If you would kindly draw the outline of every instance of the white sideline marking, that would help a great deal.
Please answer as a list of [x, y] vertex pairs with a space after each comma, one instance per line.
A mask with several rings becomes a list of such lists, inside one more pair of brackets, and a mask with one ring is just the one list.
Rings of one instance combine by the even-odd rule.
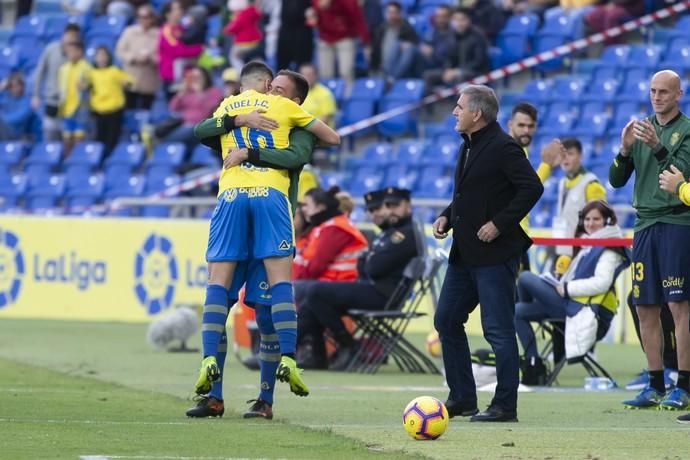
[[[195, 423], [193, 420], [176, 422], [157, 422], [135, 421], [119, 421], [97, 420], [78, 420], [56, 419], [28, 419], [6, 418], [0, 418], [0, 423], [18, 423], [71, 424], [98, 425], [129, 425], [152, 426], [189, 426]], [[266, 426], [266, 423], [247, 423], [243, 425], [254, 426]]]

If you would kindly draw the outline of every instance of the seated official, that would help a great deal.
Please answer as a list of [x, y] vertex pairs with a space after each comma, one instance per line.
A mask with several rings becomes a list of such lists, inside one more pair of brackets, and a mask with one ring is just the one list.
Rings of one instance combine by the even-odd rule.
[[[525, 365], [523, 369], [522, 383], [526, 385], [537, 385], [545, 383], [546, 369], [538, 354], [535, 335], [530, 322], [553, 318], [565, 320], [567, 316], [573, 317], [584, 306], [592, 307], [598, 319], [598, 336], [603, 335], [608, 329], [617, 309], [618, 302], [614, 286], [614, 282], [618, 273], [629, 264], [629, 256], [625, 248], [585, 246], [576, 250], [574, 257], [557, 285], [553, 285], [532, 272], [522, 272], [518, 279], [518, 301], [515, 312], [516, 331], [524, 351]], [[598, 200], [586, 204], [581, 211], [575, 236], [594, 239], [622, 237], [615, 213], [605, 202]]]
[[[313, 188], [306, 192], [301, 207], [302, 214], [309, 227], [309, 232], [301, 237], [300, 250], [295, 258], [293, 265], [293, 280], [348, 281], [353, 281], [357, 279], [357, 260], [359, 256], [368, 246], [366, 238], [340, 210], [340, 201], [337, 196], [340, 191], [339, 187], [333, 187], [327, 191], [320, 188]], [[299, 289], [296, 282], [295, 289]]]
[[349, 282], [327, 282], [319, 281], [305, 282], [301, 288], [294, 291], [298, 308], [298, 360], [302, 368], [325, 368], [327, 364], [323, 335], [325, 330], [329, 331], [336, 343], [337, 351], [330, 368], [334, 370], [344, 370], [356, 351], [355, 341], [346, 328], [341, 318], [351, 309], [381, 310], [402, 278], [404, 269], [408, 262], [417, 255], [417, 251], [411, 213], [410, 191], [390, 187], [383, 190], [368, 193], [365, 197], [367, 211], [376, 225], [382, 230], [373, 241], [369, 250], [361, 255], [357, 262], [357, 280]]

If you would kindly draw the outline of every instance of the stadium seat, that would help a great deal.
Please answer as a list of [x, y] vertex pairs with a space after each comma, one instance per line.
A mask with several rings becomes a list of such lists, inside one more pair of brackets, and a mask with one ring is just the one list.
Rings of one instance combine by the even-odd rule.
[[3, 166], [12, 167], [17, 166], [21, 162], [25, 155], [27, 150], [26, 144], [18, 141], [7, 141], [5, 142], [0, 142], [0, 167]]
[[84, 209], [91, 206], [98, 202], [103, 195], [105, 186], [105, 182], [103, 174], [95, 174], [88, 177], [85, 181], [83, 175], [77, 182], [67, 174], [67, 189], [65, 199], [67, 213], [72, 214], [82, 214], [88, 209]]
[[[348, 126], [359, 121], [372, 117], [375, 112], [375, 102], [371, 100], [360, 99], [351, 100], [345, 101], [341, 111], [340, 126]], [[367, 128], [359, 130], [352, 134], [350, 137], [359, 137], [371, 133], [372, 129], [371, 127], [367, 127]]]
[[59, 142], [49, 142], [45, 143], [38, 143], [34, 145], [24, 163], [24, 170], [28, 173], [30, 168], [33, 175], [38, 171], [42, 171], [49, 172], [60, 163], [62, 155], [62, 144]]
[[621, 71], [615, 67], [603, 65], [601, 61], [597, 61], [591, 71], [591, 76], [590, 85], [599, 85], [606, 81], [610, 80], [619, 79]]
[[595, 101], [591, 101], [583, 104], [582, 105], [579, 112], [579, 117], [584, 118], [590, 118], [596, 115], [599, 115], [607, 113], [606, 106], [605, 102]]
[[587, 102], [595, 101], [604, 102], [612, 102], [617, 95], [620, 84], [619, 80], [615, 79], [609, 79], [607, 80], [590, 82], [587, 92], [582, 95], [582, 101]]
[[343, 190], [347, 188], [346, 186], [347, 178], [345, 171], [336, 171], [334, 172], [325, 172], [320, 175], [320, 182], [322, 187], [327, 190], [332, 187], [337, 186]]
[[520, 97], [521, 100], [530, 102], [536, 104], [546, 103], [552, 99], [553, 81], [549, 80], [542, 80], [537, 79], [533, 80], [530, 80], [525, 87]]
[[362, 196], [372, 190], [380, 189], [383, 179], [383, 171], [379, 168], [360, 168], [352, 179], [349, 186], [350, 193], [354, 196]]
[[439, 176], [431, 180], [423, 176], [424, 180], [419, 180], [414, 195], [415, 197], [428, 198], [449, 199], [451, 195], [453, 186], [453, 178], [448, 176]]
[[456, 137], [455, 141], [439, 144], [435, 143], [429, 147], [421, 162], [422, 165], [436, 165], [450, 170], [454, 170], [458, 156], [460, 144]]
[[555, 114], [546, 119], [544, 119], [543, 124], [540, 125], [539, 130], [542, 135], [547, 136], [560, 137], [569, 134], [574, 122], [574, 117], [568, 113], [563, 113], [559, 114]]
[[345, 84], [344, 80], [335, 78], [331, 79], [323, 80], [321, 83], [325, 86], [332, 92], [338, 106], [342, 105], [345, 95]]
[[33, 12], [37, 15], [51, 17], [47, 15], [54, 15], [62, 13], [64, 9], [60, 0], [38, 0], [34, 2]]
[[[534, 38], [534, 44], [532, 52], [533, 54], [537, 54], [554, 49], [562, 45], [569, 40], [563, 35], [547, 34], [545, 35], [539, 35]], [[563, 66], [563, 57], [557, 57], [538, 63], [536, 69], [542, 72], [550, 72], [558, 69]]]
[[601, 55], [600, 62], [602, 66], [615, 67], [626, 67], [626, 66], [631, 50], [630, 46], [626, 45], [615, 45], [606, 47]]
[[528, 55], [529, 47], [529, 36], [523, 33], [511, 33], [502, 31], [496, 38], [496, 45], [500, 50], [500, 54], [501, 58], [500, 63], [501, 66], [516, 62], [522, 59]]
[[668, 50], [664, 60], [659, 66], [661, 68], [679, 68], [686, 72], [690, 71], [690, 44]]
[[550, 89], [551, 100], [555, 102], [571, 103], [579, 101], [581, 95], [584, 91], [586, 87], [585, 80], [578, 77], [565, 76], [567, 77], [559, 77], [554, 79], [553, 85]]
[[350, 96], [349, 96], [348, 100], [368, 100], [375, 103], [379, 101], [383, 95], [385, 86], [383, 79], [377, 78], [359, 78], [354, 81]]
[[398, 147], [397, 162], [401, 164], [414, 165], [421, 163], [423, 156], [424, 156], [429, 145], [427, 141], [408, 140], [406, 141], [402, 141]]
[[105, 162], [106, 166], [117, 164], [121, 164], [129, 166], [131, 169], [138, 168], [143, 162], [145, 155], [145, 149], [144, 145], [139, 143], [122, 142], [117, 144], [115, 148]]
[[[383, 187], [390, 186], [396, 186], [398, 180], [409, 175], [413, 175], [415, 180], [417, 176], [414, 168], [410, 167], [406, 164], [402, 164], [397, 162], [392, 164], [385, 168], [384, 178], [382, 185]], [[408, 187], [400, 187], [403, 188], [410, 188]]]
[[10, 72], [19, 69], [21, 64], [21, 59], [17, 49], [10, 46], [8, 46], [1, 49], [0, 52], [0, 62], [2, 62], [2, 67]]
[[145, 184], [146, 182], [144, 176], [139, 175], [111, 177], [106, 171], [105, 180], [105, 187], [104, 196], [108, 201], [118, 197], [136, 197], [143, 196]]
[[24, 197], [27, 187], [27, 177], [23, 174], [11, 174], [5, 170], [0, 168], [0, 211], [5, 212], [12, 209], [17, 208], [19, 200]]
[[84, 141], [86, 142], [81, 142], [75, 145], [71, 152], [70, 156], [63, 162], [64, 166], [80, 165], [88, 167], [92, 169], [97, 168], [100, 164], [103, 157], [104, 147], [102, 143], [95, 141]]
[[616, 98], [617, 102], [629, 102], [643, 104], [649, 101], [650, 93], [649, 80], [640, 80], [634, 81], [630, 80], [623, 87], [619, 94]]
[[518, 33], [526, 35], [530, 37], [534, 36], [536, 34], [539, 23], [539, 18], [536, 14], [528, 13], [527, 14], [515, 15], [510, 16], [500, 33]]
[[653, 70], [657, 67], [661, 57], [662, 49], [662, 45], [635, 45], [630, 47], [630, 51], [623, 65], [628, 68], [641, 68], [645, 70]]
[[203, 144], [199, 144], [193, 151], [189, 164], [197, 166], [205, 166], [213, 168], [220, 168], [221, 164], [221, 159], [218, 153], [215, 152]]
[[601, 138], [606, 134], [610, 121], [610, 117], [606, 114], [601, 114], [590, 117], [581, 117], [573, 128], [570, 130], [570, 134], [576, 137], [583, 136], [591, 136], [597, 138]]
[[[425, 85], [423, 80], [417, 79], [400, 79], [395, 82], [391, 88], [383, 97], [380, 103], [379, 112], [384, 112], [409, 103], [415, 103], [421, 100], [423, 95]], [[417, 134], [417, 110], [408, 110], [403, 113], [383, 121], [377, 124], [377, 130], [382, 136], [389, 137], [396, 137], [406, 133]]]
[[86, 35], [86, 42], [88, 43], [95, 37], [114, 37], [116, 38], [120, 36], [124, 29], [126, 24], [126, 18], [119, 16], [99, 16], [93, 20]]
[[186, 147], [184, 143], [176, 142], [172, 142], [168, 143], [159, 143], [154, 149], [153, 154], [146, 166], [160, 165], [169, 166], [175, 168], [181, 165], [184, 159], [186, 152]]
[[45, 20], [44, 16], [32, 15], [19, 17], [15, 24], [10, 41], [10, 43], [14, 43], [14, 40], [21, 37], [31, 37], [37, 40], [42, 36], [45, 28]]
[[26, 206], [30, 211], [39, 212], [47, 210], [56, 207], [59, 199], [64, 195], [66, 183], [64, 176], [56, 174], [46, 177], [39, 181], [34, 181], [30, 178], [29, 188], [26, 193]]
[[394, 152], [390, 143], [373, 143], [366, 146], [361, 156], [357, 159], [355, 164], [360, 167], [379, 166], [387, 165], [388, 164], [395, 160]]
[[572, 39], [576, 37], [578, 26], [577, 17], [563, 12], [559, 14], [552, 14], [544, 18], [544, 22], [541, 28], [537, 32], [537, 37], [544, 36], [559, 36], [566, 39]]

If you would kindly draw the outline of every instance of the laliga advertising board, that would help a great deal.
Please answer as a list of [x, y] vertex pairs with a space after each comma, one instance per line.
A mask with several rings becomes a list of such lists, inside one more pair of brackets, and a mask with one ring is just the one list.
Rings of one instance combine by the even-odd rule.
[[203, 298], [207, 275], [204, 257], [209, 222], [176, 220], [51, 218], [2, 216], [0, 220], [0, 317], [121, 321], [143, 321], [180, 303], [198, 304]]

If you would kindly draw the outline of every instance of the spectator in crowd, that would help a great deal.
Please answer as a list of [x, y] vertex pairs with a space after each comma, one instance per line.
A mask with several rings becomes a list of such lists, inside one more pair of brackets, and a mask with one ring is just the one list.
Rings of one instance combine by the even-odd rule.
[[223, 97], [228, 97], [240, 94], [240, 87], [238, 75], [238, 72], [234, 69], [230, 67], [222, 71], [221, 77], [223, 82]]
[[277, 68], [284, 69], [297, 68], [303, 64], [312, 62], [313, 56], [313, 29], [306, 24], [306, 12], [310, 8], [311, 0], [282, 0], [280, 22], [280, 28], [278, 33], [277, 54]]
[[[524, 352], [524, 361], [522, 383], [526, 385], [544, 385], [546, 377], [546, 368], [538, 353], [535, 335], [529, 322], [553, 318], [557, 318], [565, 321], [566, 316], [574, 316], [579, 310], [588, 306], [593, 310], [599, 321], [599, 338], [606, 333], [617, 310], [618, 302], [614, 285], [615, 280], [620, 271], [629, 265], [629, 256], [624, 248], [593, 246], [576, 247], [576, 254], [561, 277], [558, 284], [554, 284], [553, 277], [550, 282], [531, 272], [522, 272], [518, 279], [518, 301], [515, 312], [516, 330]], [[595, 239], [608, 238], [622, 238], [622, 233], [617, 224], [617, 218], [614, 211], [604, 201], [596, 200], [586, 204], [579, 212], [577, 227], [570, 236]]]
[[350, 216], [354, 208], [354, 202], [351, 196], [347, 191], [341, 191], [336, 194], [336, 198], [338, 199], [339, 203], [339, 210], [346, 216]]
[[436, 9], [431, 19], [431, 28], [424, 38], [419, 47], [421, 70], [418, 74], [422, 74], [424, 70], [439, 69], [445, 64], [450, 50], [454, 43], [455, 37], [455, 33], [450, 27], [450, 20], [452, 12], [451, 8], [447, 5], [439, 5]]
[[[448, 265], [433, 322], [441, 340], [447, 381], [450, 391], [446, 405], [450, 416], [472, 416], [472, 422], [517, 422], [517, 392], [519, 384], [519, 354], [515, 333], [515, 281], [521, 256], [533, 243], [518, 224], [542, 195], [543, 187], [520, 147], [497, 123], [498, 102], [492, 89], [482, 85], [469, 85], [462, 89], [453, 114], [457, 118], [456, 131], [460, 132], [464, 141], [456, 169], [453, 200], [433, 224], [433, 234], [438, 239], [446, 238], [452, 229], [453, 238]], [[481, 305], [481, 319], [484, 336], [495, 354], [497, 382], [495, 394], [487, 410], [478, 414], [475, 380], [472, 373], [470, 351], [464, 324], [479, 302]]]
[[183, 30], [181, 23], [182, 18], [184, 14], [183, 3], [179, 0], [174, 0], [164, 6], [163, 13], [166, 22], [161, 29], [159, 36], [158, 51], [159, 60], [158, 64], [160, 79], [162, 80], [167, 99], [170, 100], [175, 93], [173, 85], [179, 78], [176, 74], [177, 61], [183, 60], [186, 58], [196, 58], [202, 51], [203, 47], [197, 44], [193, 45], [187, 45], [181, 41], [181, 37]]
[[[585, 170], [582, 165], [582, 145], [576, 138], [567, 138], [562, 141], [564, 153], [561, 160], [561, 169], [565, 172], [565, 177], [561, 178], [558, 185], [557, 210], [553, 220], [553, 237], [569, 238], [574, 235], [578, 222], [578, 213], [587, 203], [598, 200], [606, 202], [606, 190], [599, 181], [596, 175]], [[572, 256], [572, 246], [557, 246], [556, 255]]]
[[65, 45], [65, 52], [67, 60], [59, 69], [58, 78], [60, 93], [59, 113], [63, 122], [62, 130], [63, 152], [64, 158], [68, 157], [74, 145], [85, 138], [88, 121], [88, 90], [90, 78], [91, 67], [84, 58], [84, 49], [81, 41]]
[[224, 34], [233, 38], [229, 56], [229, 62], [236, 71], [240, 72], [245, 62], [259, 57], [261, 53], [261, 42], [263, 38], [263, 33], [260, 27], [260, 22], [262, 18], [261, 12], [253, 0], [234, 1], [237, 10], [233, 12], [232, 19], [223, 30]]
[[[618, 26], [624, 22], [635, 17], [642, 15], [644, 11], [644, 1], [640, 0], [600, 0], [598, 5], [584, 16], [584, 22], [585, 26], [595, 33], [599, 33], [610, 28]], [[615, 37], [606, 37], [604, 44], [612, 44], [621, 42], [622, 36]]]
[[493, 0], [464, 0], [460, 2], [462, 6], [469, 9], [472, 13], [472, 24], [481, 30], [491, 43], [501, 30], [505, 22], [505, 17], [503, 12]]
[[158, 70], [159, 59], [158, 54], [158, 43], [160, 31], [156, 24], [156, 17], [154, 11], [150, 5], [142, 5], [137, 10], [137, 22], [124, 30], [117, 43], [115, 52], [126, 73], [132, 76], [133, 83], [126, 91], [127, 109], [143, 109], [150, 110], [156, 93], [160, 85], [160, 76]]
[[428, 88], [441, 84], [448, 86], [457, 84], [475, 77], [489, 70], [490, 66], [488, 52], [489, 45], [483, 33], [471, 23], [471, 11], [459, 7], [451, 16], [451, 27], [455, 35], [454, 45], [448, 51], [445, 63], [441, 69], [432, 70], [424, 74], [426, 82]]
[[370, 71], [382, 73], [389, 83], [400, 78], [410, 77], [413, 70], [417, 54], [416, 50], [417, 36], [415, 31], [406, 19], [402, 18], [402, 5], [396, 1], [391, 1], [386, 5], [385, 16], [385, 22], [377, 29], [373, 35], [371, 46]]
[[202, 4], [197, 4], [193, 1], [181, 0], [184, 13], [180, 22], [182, 29], [180, 37], [181, 42], [187, 45], [205, 45], [208, 27], [207, 20], [207, 8]]
[[263, 46], [263, 53], [267, 62], [276, 62], [278, 42], [278, 36], [281, 26], [281, 4], [282, 0], [261, 0], [260, 4], [263, 17], [263, 31], [264, 35]]
[[135, 12], [142, 6], [148, 4], [148, 0], [101, 0], [105, 8], [105, 14], [109, 16], [119, 16], [124, 17], [128, 21], [132, 18]]
[[308, 24], [317, 29], [319, 37], [317, 45], [319, 72], [322, 78], [330, 79], [336, 76], [336, 63], [340, 75], [349, 85], [353, 82], [355, 75], [355, 61], [357, 46], [356, 40], [358, 37], [364, 46], [369, 45], [369, 35], [360, 5], [357, 0], [312, 0], [312, 8], [308, 9], [306, 15]]
[[212, 85], [211, 77], [206, 70], [198, 67], [193, 67], [186, 70], [182, 87], [169, 103], [169, 110], [179, 118], [181, 124], [159, 138], [165, 142], [180, 142], [185, 143], [189, 153], [198, 143], [194, 135], [194, 126], [211, 115], [217, 107], [223, 98], [220, 90]]
[[61, 127], [58, 115], [58, 109], [60, 98], [60, 86], [58, 82], [59, 69], [66, 62], [64, 47], [80, 41], [81, 28], [76, 24], [68, 23], [63, 32], [61, 40], [49, 43], [42, 52], [33, 76], [33, 85], [31, 105], [34, 110], [38, 110], [43, 104], [42, 128], [44, 141], [53, 141], [60, 140]]
[[28, 131], [32, 115], [31, 102], [29, 97], [25, 90], [25, 83], [21, 73], [12, 73], [7, 79], [0, 82], [0, 140], [20, 140]]
[[333, 94], [329, 88], [319, 83], [316, 67], [311, 63], [301, 65], [299, 71], [305, 78], [309, 84], [309, 91], [307, 97], [302, 105], [305, 110], [330, 126], [334, 126], [334, 117], [337, 111], [336, 102]]
[[293, 280], [345, 281], [354, 281], [357, 277], [356, 265], [358, 256], [367, 248], [367, 240], [348, 218], [340, 209], [340, 201], [336, 196], [341, 190], [337, 187], [333, 187], [326, 191], [320, 188], [314, 188], [306, 192], [301, 208], [304, 217], [310, 229], [308, 234], [304, 237], [306, 241], [302, 251], [296, 257], [293, 264]]
[[[690, 143], [688, 136], [689, 120], [680, 110], [679, 103], [683, 95], [681, 79], [674, 71], [662, 70], [652, 76], [649, 92], [653, 113], [642, 120], [631, 120], [621, 131], [621, 147], [609, 170], [609, 181], [614, 188], [623, 187], [635, 172], [633, 206], [637, 212], [633, 237], [633, 299], [639, 316], [640, 333], [649, 371], [649, 384], [635, 398], [623, 401], [624, 406], [634, 408], [655, 408], [681, 410], [689, 407], [690, 397], [690, 286], [687, 281], [690, 277], [690, 214], [680, 200], [660, 189], [659, 173], [675, 165], [686, 177], [690, 172], [690, 165], [687, 153]], [[662, 356], [662, 328], [660, 316], [662, 303], [667, 303], [674, 319], [678, 358], [678, 380], [674, 389], [666, 395]]]
[[118, 142], [121, 134], [124, 110], [126, 102], [124, 88], [130, 85], [133, 81], [131, 76], [113, 64], [111, 54], [107, 48], [101, 46], [96, 49], [94, 60], [94, 67], [90, 73], [90, 83], [91, 87], [90, 100], [91, 110], [95, 120], [96, 130], [96, 140], [103, 143], [106, 156], [111, 153]]
[[362, 10], [367, 30], [372, 32], [377, 30], [384, 21], [383, 9], [381, 0], [361, 0], [360, 3]]
[[369, 250], [361, 255], [357, 262], [357, 281], [326, 282], [318, 281], [308, 283], [296, 299], [299, 306], [298, 325], [298, 344], [300, 348], [301, 364], [323, 366], [323, 329], [329, 330], [337, 345], [336, 355], [330, 367], [334, 370], [344, 370], [357, 351], [355, 341], [346, 328], [341, 318], [351, 308], [374, 310], [382, 309], [400, 281], [406, 264], [417, 254], [411, 211], [410, 192], [402, 189], [389, 188], [364, 195], [368, 212], [382, 232], [377, 235]]

